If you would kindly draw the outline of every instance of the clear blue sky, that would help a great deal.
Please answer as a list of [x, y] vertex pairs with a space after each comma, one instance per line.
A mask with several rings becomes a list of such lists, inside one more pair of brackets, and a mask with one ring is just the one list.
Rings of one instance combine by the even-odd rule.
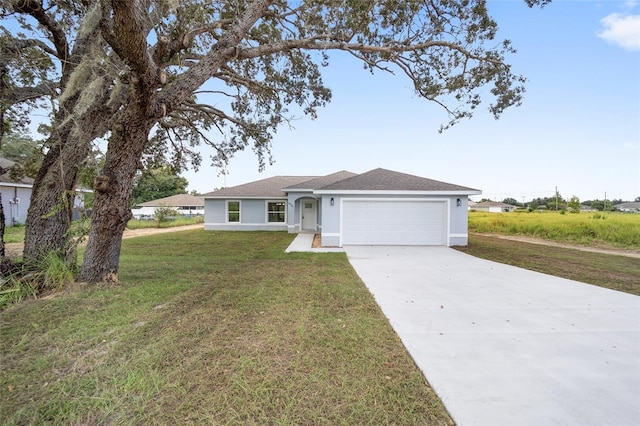
[[359, 173], [380, 167], [480, 189], [483, 197], [499, 200], [510, 197], [520, 200], [554, 195], [555, 186], [564, 198], [575, 195], [584, 200], [605, 198], [631, 200], [640, 195], [640, 3], [614, 0], [556, 1], [541, 10], [527, 8], [522, 0], [489, 0], [489, 10], [500, 26], [499, 38], [509, 38], [519, 52], [508, 59], [515, 71], [529, 78], [523, 106], [508, 111], [496, 122], [483, 105], [474, 118], [462, 122], [440, 135], [437, 128], [448, 119], [440, 107], [416, 96], [407, 78], [379, 73], [371, 75], [357, 62], [343, 56], [333, 55], [330, 67], [324, 70], [324, 81], [333, 91], [333, 101], [319, 112], [318, 119], [301, 118], [292, 130], [282, 128], [273, 140], [273, 155], [276, 163], [259, 174], [257, 158], [250, 149], [231, 160], [226, 178], [219, 175], [205, 156], [199, 173], [188, 172], [189, 190], [207, 192], [221, 186], [232, 186], [275, 175], [323, 175], [344, 169]]

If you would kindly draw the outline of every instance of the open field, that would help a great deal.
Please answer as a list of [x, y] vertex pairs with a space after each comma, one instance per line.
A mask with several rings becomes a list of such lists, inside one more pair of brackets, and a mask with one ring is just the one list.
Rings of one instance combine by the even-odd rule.
[[436, 394], [431, 390], [371, 296], [342, 253], [283, 253], [295, 235], [277, 232], [208, 232], [194, 230], [123, 240], [120, 286], [80, 286], [40, 300], [28, 300], [0, 312], [0, 424], [366, 424], [447, 425], [452, 423]]
[[493, 233], [509, 235], [520, 235], [531, 236], [561, 242], [590, 246], [607, 246], [628, 249], [640, 249], [640, 214], [584, 212], [578, 214], [553, 212], [530, 212], [494, 213], [470, 211], [469, 216], [469, 231], [477, 233]]

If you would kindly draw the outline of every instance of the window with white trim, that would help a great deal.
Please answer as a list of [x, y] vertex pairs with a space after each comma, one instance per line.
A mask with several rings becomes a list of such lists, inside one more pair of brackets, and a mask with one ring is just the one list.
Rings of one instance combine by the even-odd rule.
[[228, 201], [227, 204], [227, 218], [228, 222], [240, 222], [240, 201]]
[[284, 223], [286, 220], [286, 202], [282, 201], [272, 201], [267, 203], [267, 215], [269, 223]]

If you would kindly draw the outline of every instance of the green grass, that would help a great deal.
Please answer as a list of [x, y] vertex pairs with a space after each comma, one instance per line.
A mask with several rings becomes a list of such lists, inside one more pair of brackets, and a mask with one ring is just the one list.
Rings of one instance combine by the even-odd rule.
[[468, 247], [454, 247], [459, 250], [478, 257], [544, 273], [633, 294], [640, 295], [640, 259], [631, 257], [588, 252], [553, 246], [534, 244], [502, 239], [490, 236], [470, 234]]
[[7, 243], [16, 243], [24, 241], [25, 229], [24, 225], [17, 225], [19, 226], [5, 227], [4, 242]]
[[584, 245], [605, 245], [628, 249], [640, 249], [640, 215], [636, 214], [615, 213], [583, 212], [577, 214], [569, 213], [562, 214], [558, 212], [525, 212], [497, 213], [475, 212], [471, 211], [469, 215], [469, 231], [479, 233], [496, 233], [510, 235], [527, 235], [562, 242]]
[[208, 232], [197, 230], [123, 240], [120, 275], [122, 283], [116, 286], [80, 286], [48, 299], [26, 301], [0, 312], [0, 424], [300, 424], [453, 424], [438, 398], [428, 385], [367, 290], [342, 253], [283, 253], [294, 236], [284, 233]]

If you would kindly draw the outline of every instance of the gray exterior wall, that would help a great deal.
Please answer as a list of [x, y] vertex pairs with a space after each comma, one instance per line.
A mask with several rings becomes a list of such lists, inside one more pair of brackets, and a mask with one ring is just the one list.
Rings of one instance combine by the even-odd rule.
[[[4, 186], [0, 186], [0, 191], [2, 198], [2, 202], [5, 218], [5, 226], [14, 226], [19, 224], [23, 224], [26, 222], [27, 212], [30, 204], [30, 200], [32, 192], [31, 188]], [[19, 198], [19, 202], [12, 202], [15, 198]]]
[[[449, 213], [450, 217], [449, 224], [449, 246], [464, 246], [468, 245], [468, 196], [455, 196], [449, 197]], [[457, 199], [461, 199], [461, 206], [457, 206]]]
[[[317, 199], [317, 223], [322, 236], [324, 246], [339, 246], [341, 242], [341, 202], [342, 198], [352, 199], [356, 198], [411, 199], [432, 199], [440, 201], [445, 201], [448, 209], [447, 216], [448, 229], [447, 238], [449, 246], [468, 245], [468, 195], [435, 195], [431, 196], [370, 194], [355, 195], [351, 194], [342, 196], [338, 195], [323, 194], [322, 197], [312, 195], [308, 192], [289, 193], [286, 203], [287, 218], [285, 223], [267, 223], [267, 201], [284, 201], [286, 200], [262, 199], [205, 199], [205, 230], [270, 230], [287, 231], [291, 233], [300, 232], [301, 220], [301, 206], [304, 200]], [[227, 222], [227, 201], [240, 201], [240, 222]], [[461, 205], [457, 207], [457, 199], [461, 199]], [[331, 206], [331, 198], [335, 200]]]
[[[267, 202], [274, 201], [286, 202], [286, 199], [249, 199], [231, 198], [229, 199], [205, 199], [204, 230], [238, 230], [253, 231], [258, 230], [281, 231], [287, 231], [288, 211], [287, 217], [284, 223], [268, 223]], [[240, 222], [228, 222], [227, 207], [227, 201], [240, 201]]]
[[[321, 203], [324, 214], [323, 213], [322, 232], [321, 234], [322, 238], [322, 245], [329, 247], [336, 247], [340, 245], [340, 197], [327, 195], [322, 197]], [[330, 201], [333, 196], [334, 200], [334, 204], [332, 207]]]
[[[343, 195], [339, 195], [323, 194], [321, 203], [323, 212], [322, 221], [322, 240], [324, 246], [339, 246], [341, 241], [341, 231], [340, 227], [341, 221], [341, 200], [344, 198], [350, 199], [361, 198], [401, 199], [405, 199], [409, 198], [414, 199], [418, 198], [425, 199], [446, 200], [448, 205], [448, 221], [449, 227], [448, 234], [448, 246], [455, 246], [460, 245], [464, 246], [468, 244], [468, 196], [464, 195], [436, 195], [430, 196], [370, 194], [354, 195], [355, 194]], [[334, 204], [332, 207], [329, 200], [334, 197]], [[458, 197], [461, 201], [461, 206], [457, 206], [457, 201]]]

